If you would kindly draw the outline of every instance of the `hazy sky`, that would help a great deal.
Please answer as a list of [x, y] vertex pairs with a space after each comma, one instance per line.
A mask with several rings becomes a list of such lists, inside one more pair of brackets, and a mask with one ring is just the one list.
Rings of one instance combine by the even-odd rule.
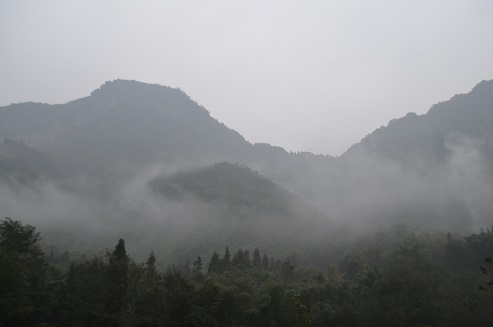
[[425, 113], [433, 103], [446, 100], [458, 93], [466, 93], [481, 80], [493, 78], [493, 1], [416, 0], [408, 1], [225, 1], [46, 1], [0, 0], [0, 105], [28, 101], [62, 103], [88, 95], [106, 81], [119, 78], [179, 87], [210, 111], [212, 116], [239, 132], [251, 142], [267, 142], [294, 151], [308, 151], [337, 155], [375, 129], [408, 112]]

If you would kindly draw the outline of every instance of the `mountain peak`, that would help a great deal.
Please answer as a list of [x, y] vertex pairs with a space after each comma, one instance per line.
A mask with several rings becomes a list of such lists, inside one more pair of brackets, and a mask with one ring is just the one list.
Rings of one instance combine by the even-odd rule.
[[207, 115], [211, 114], [207, 110], [192, 99], [184, 92], [178, 88], [173, 88], [157, 84], [153, 84], [145, 83], [133, 80], [127, 80], [118, 79], [106, 82], [99, 88], [92, 92], [89, 98], [97, 103], [105, 105], [109, 107], [119, 107], [130, 108], [134, 110], [137, 108], [147, 108], [151, 109], [170, 108], [185, 110]]
[[490, 91], [493, 87], [493, 80], [483, 80], [474, 87], [471, 92], [477, 92]]
[[127, 98], [131, 98], [137, 96], [141, 97], [142, 96], [168, 96], [172, 95], [190, 98], [181, 90], [157, 84], [153, 84], [145, 83], [133, 80], [127, 80], [117, 79], [115, 80], [105, 82], [102, 86], [91, 93], [91, 97], [99, 97], [114, 96]]
[[137, 91], [135, 90], [144, 91], [149, 91], [153, 90], [156, 91], [165, 89], [172, 90], [178, 90], [168, 87], [157, 84], [153, 84], [141, 82], [134, 80], [115, 79], [111, 81], [107, 81], [99, 88], [92, 92], [91, 95], [103, 93], [109, 93], [114, 92], [120, 90], [124, 90]]
[[[442, 164], [453, 154], [448, 142], [455, 137], [483, 140], [488, 144], [493, 138], [491, 130], [493, 93], [493, 80], [479, 82], [469, 93], [455, 95], [449, 100], [433, 105], [429, 111], [423, 115], [408, 114], [404, 117], [392, 120], [386, 127], [381, 127], [365, 137], [361, 142], [352, 146], [343, 156], [362, 151], [376, 153], [385, 158], [395, 160], [406, 166], [429, 166], [433, 164]], [[483, 149], [486, 155], [492, 151]]]

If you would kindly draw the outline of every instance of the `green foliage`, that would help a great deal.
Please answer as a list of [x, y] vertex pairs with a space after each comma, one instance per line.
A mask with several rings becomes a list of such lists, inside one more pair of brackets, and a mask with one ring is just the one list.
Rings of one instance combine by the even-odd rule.
[[102, 258], [95, 258], [89, 261], [71, 265], [66, 276], [65, 286], [61, 292], [59, 302], [59, 306], [56, 310], [59, 324], [64, 325], [78, 326], [87, 325], [103, 326], [106, 322], [106, 310], [105, 306], [109, 299], [108, 288], [106, 274], [107, 267]]
[[23, 225], [20, 221], [16, 221], [6, 217], [0, 224], [0, 325], [21, 325], [28, 324], [34, 321], [45, 319], [46, 298], [45, 289], [49, 281], [48, 276], [48, 267], [39, 245], [40, 237], [32, 225]]
[[285, 214], [289, 213], [290, 202], [297, 201], [293, 195], [289, 193], [281, 187], [248, 168], [249, 167], [223, 162], [211, 166], [188, 172], [181, 172], [171, 176], [157, 179], [150, 182], [153, 189], [172, 199], [183, 199], [188, 194], [192, 194], [210, 203], [225, 203], [232, 208], [245, 210], [246, 209], [258, 213]]
[[260, 252], [258, 248], [255, 248], [253, 255], [252, 264], [254, 267], [259, 268], [261, 267], [261, 261]]
[[202, 259], [199, 255], [194, 262], [193, 265], [193, 275], [201, 273], [202, 267]]
[[231, 268], [232, 263], [231, 261], [231, 257], [228, 246], [226, 248], [225, 253], [221, 261], [221, 263], [222, 269], [226, 270]]
[[106, 311], [109, 316], [110, 325], [121, 326], [123, 321], [125, 311], [126, 311], [129, 282], [129, 259], [126, 252], [124, 239], [120, 239], [113, 252], [109, 256], [109, 265], [107, 271], [107, 284], [109, 296], [106, 306]]
[[[484, 267], [480, 267], [480, 270], [484, 275], [493, 274], [493, 259], [490, 257], [489, 257], [485, 259], [485, 262], [489, 265], [489, 269]], [[487, 281], [486, 285], [484, 287], [483, 285], [479, 286], [480, 291], [481, 290], [484, 290], [493, 291], [493, 277], [491, 280]]]
[[24, 225], [19, 221], [15, 221], [7, 217], [0, 224], [0, 247], [4, 250], [10, 253], [38, 258], [43, 256], [39, 246], [40, 237], [33, 226], [29, 225]]
[[221, 273], [223, 269], [222, 268], [222, 264], [219, 258], [219, 254], [216, 252], [214, 252], [210, 261], [208, 269], [208, 273]]
[[[474, 286], [477, 281], [474, 269], [456, 265], [454, 260], [460, 260], [461, 255], [450, 255], [451, 236], [442, 235], [434, 239], [410, 233], [395, 235], [380, 235], [378, 239], [395, 240], [381, 244], [381, 254], [378, 258], [366, 255], [371, 240], [361, 241], [362, 251], [356, 247], [329, 265], [326, 271], [296, 266], [292, 255], [290, 261], [274, 260], [266, 268], [261, 264], [269, 262], [267, 255], [255, 249], [251, 266], [247, 265], [248, 251], [239, 249], [227, 268], [229, 247], [221, 260], [218, 253], [213, 254], [207, 274], [201, 274], [202, 258], [196, 257], [192, 274], [184, 275], [177, 271], [159, 272], [156, 267], [156, 256], [151, 252], [145, 263], [137, 264], [127, 254], [124, 240], [120, 239], [114, 249], [105, 256], [72, 263], [66, 271], [49, 268], [39, 246], [39, 235], [33, 227], [7, 218], [0, 225], [0, 302], [0, 325], [107, 326], [285, 326], [290, 327], [313, 326], [452, 326], [487, 325], [492, 313], [490, 305], [491, 293], [478, 291]], [[488, 275], [493, 272], [491, 267], [480, 270]], [[462, 241], [458, 253], [469, 243]], [[491, 281], [484, 286], [491, 290]], [[491, 266], [493, 261], [488, 259], [487, 264]]]
[[311, 319], [310, 310], [304, 305], [303, 300], [300, 294], [297, 294], [290, 298], [292, 302], [295, 306], [296, 310], [296, 315], [303, 321], [306, 326], [309, 326], [312, 318]]
[[483, 228], [479, 234], [473, 234], [465, 238], [476, 257], [482, 260], [485, 258], [490, 257], [493, 252], [493, 231], [489, 229], [483, 230]]

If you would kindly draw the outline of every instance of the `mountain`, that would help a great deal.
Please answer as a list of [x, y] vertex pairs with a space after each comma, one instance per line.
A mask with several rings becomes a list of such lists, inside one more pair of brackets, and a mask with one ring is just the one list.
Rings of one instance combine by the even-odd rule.
[[0, 144], [0, 181], [10, 183], [31, 184], [41, 180], [56, 180], [61, 178], [62, 174], [60, 168], [44, 153], [28, 145], [23, 140], [16, 140], [5, 138]]
[[210, 117], [209, 112], [192, 100], [182, 90], [131, 81], [118, 80], [111, 82], [107, 82], [88, 97], [60, 105], [49, 105], [33, 103], [16, 104], [6, 107], [0, 108], [0, 136], [16, 139], [23, 139], [29, 144], [63, 161], [71, 164], [101, 167], [118, 164], [147, 164], [163, 160], [170, 161], [176, 158], [182, 159], [219, 156], [225, 158], [233, 156], [240, 157], [252, 150], [250, 145], [242, 136]]
[[488, 161], [488, 166], [492, 167], [493, 161], [493, 80], [489, 81], [483, 81], [474, 87], [470, 93], [457, 95], [449, 100], [435, 105], [424, 115], [417, 115], [411, 112], [402, 118], [392, 120], [386, 127], [381, 127], [367, 136], [359, 143], [352, 146], [342, 157], [346, 158], [361, 153], [373, 154], [385, 159], [391, 160], [411, 169], [427, 169], [441, 165], [450, 160], [457, 149], [466, 147], [469, 151], [475, 150]]
[[[88, 239], [105, 244], [106, 239], [97, 239], [98, 235], [123, 236], [137, 244], [133, 250], [145, 256], [151, 250], [167, 252], [167, 258], [178, 252], [192, 256], [223, 250], [223, 245], [242, 247], [264, 246], [284, 254], [310, 244], [319, 249], [322, 241], [329, 249], [331, 240], [338, 237], [350, 238], [350, 232], [369, 233], [383, 226], [404, 223], [416, 229], [435, 229], [466, 232], [490, 225], [492, 215], [491, 200], [493, 196], [493, 81], [480, 82], [471, 92], [433, 106], [426, 115], [408, 114], [373, 132], [338, 158], [308, 153], [292, 153], [268, 144], [250, 144], [238, 133], [219, 122], [181, 90], [133, 81], [117, 80], [106, 83], [87, 97], [59, 105], [24, 103], [0, 107], [0, 177], [0, 216], [18, 217], [30, 223], [48, 222], [45, 229], [76, 230], [64, 244], [71, 244], [79, 237], [78, 249]], [[20, 189], [12, 190], [12, 185], [20, 185]]]
[[159, 177], [149, 182], [151, 188], [169, 199], [178, 200], [183, 200], [190, 196], [196, 197], [205, 202], [218, 205], [225, 205], [235, 212], [247, 212], [249, 216], [267, 215], [282, 216], [287, 219], [299, 215], [308, 216], [308, 212], [315, 212], [315, 210], [303, 204], [300, 198], [256, 172], [245, 166], [224, 162], [190, 171], [181, 171], [170, 176]]
[[187, 229], [187, 235], [174, 252], [179, 253], [178, 257], [193, 257], [193, 253], [199, 253], [205, 249], [218, 251], [217, 244], [227, 244], [233, 248], [246, 247], [257, 247], [273, 249], [279, 255], [287, 256], [295, 252], [300, 253], [307, 251], [313, 256], [318, 252], [314, 250], [315, 244], [319, 244], [334, 233], [336, 226], [333, 221], [316, 209], [307, 204], [298, 196], [243, 165], [222, 162], [213, 165], [191, 170], [180, 171], [170, 175], [157, 177], [148, 183], [153, 192], [160, 196], [168, 208], [181, 203], [186, 203], [189, 209], [195, 207], [194, 218], [181, 217], [178, 221], [186, 221], [194, 227]]
[[149, 169], [154, 166], [190, 167], [197, 168], [223, 161], [244, 164], [294, 191], [310, 193], [305, 187], [298, 187], [313, 176], [306, 175], [316, 166], [322, 171], [333, 158], [326, 156], [315, 156], [309, 153], [288, 153], [283, 148], [264, 143], [251, 145], [238, 133], [211, 117], [208, 111], [179, 89], [127, 80], [116, 80], [106, 83], [86, 97], [63, 104], [53, 105], [28, 102], [0, 108], [0, 137], [21, 140], [44, 154], [70, 175], [87, 177], [99, 183], [105, 181], [116, 181], [138, 170]]
[[[59, 105], [32, 103], [15, 104], [0, 108], [0, 137], [25, 147], [47, 160], [29, 159], [27, 154], [14, 157], [15, 162], [27, 164], [25, 170], [47, 161], [63, 168], [62, 179], [48, 179], [33, 193], [28, 186], [16, 194], [0, 183], [0, 215], [18, 217], [37, 225], [56, 240], [65, 247], [88, 248], [84, 240], [91, 239], [93, 244], [105, 244], [100, 235], [122, 236], [138, 245], [133, 251], [144, 257], [153, 248], [165, 258], [171, 258], [178, 251], [209, 253], [212, 239], [222, 239], [230, 245], [241, 246], [247, 245], [277, 247], [311, 230], [325, 231], [329, 229], [328, 218], [293, 193], [250, 169], [270, 171], [272, 176], [282, 180], [289, 170], [271, 167], [294, 167], [312, 156], [288, 154], [284, 149], [266, 144], [251, 144], [235, 131], [225, 126], [210, 116], [209, 112], [180, 90], [132, 81], [118, 80], [106, 83], [87, 97]], [[303, 244], [301, 240], [281, 250], [286, 252]], [[182, 240], [196, 240], [182, 245]]]
[[[287, 153], [284, 149], [266, 144], [250, 144], [238, 133], [211, 117], [208, 111], [179, 89], [125, 80], [116, 80], [104, 84], [87, 97], [59, 105], [32, 103], [15, 104], [0, 108], [0, 138], [22, 139], [28, 144], [65, 163], [102, 167], [117, 164], [150, 164], [156, 162], [166, 162], [203, 159], [204, 165], [221, 161], [240, 162], [261, 171], [270, 170], [264, 165], [281, 164], [289, 167], [305, 161], [335, 162], [332, 157]], [[468, 94], [455, 95], [451, 100], [434, 105], [426, 115], [409, 114], [402, 118], [392, 120], [386, 127], [379, 128], [348, 149], [340, 158], [345, 159], [360, 153], [366, 153], [397, 162], [408, 167], [422, 167], [439, 164], [449, 159], [455, 147], [468, 142], [477, 145], [479, 150], [488, 157], [493, 157], [493, 108], [493, 81], [482, 81]]]
[[[490, 224], [493, 213], [491, 202], [493, 195], [493, 81], [483, 81], [474, 87], [470, 93], [457, 95], [448, 100], [435, 105], [424, 115], [408, 114], [404, 117], [392, 120], [387, 126], [379, 128], [351, 147], [338, 160], [338, 167], [332, 176], [345, 176], [333, 179], [339, 186], [336, 196], [341, 201], [349, 198], [358, 209], [354, 212], [346, 211], [345, 215], [363, 215], [374, 224], [388, 224], [388, 222], [401, 222], [415, 226], [456, 231], [473, 231]], [[336, 205], [332, 201], [329, 206]]]

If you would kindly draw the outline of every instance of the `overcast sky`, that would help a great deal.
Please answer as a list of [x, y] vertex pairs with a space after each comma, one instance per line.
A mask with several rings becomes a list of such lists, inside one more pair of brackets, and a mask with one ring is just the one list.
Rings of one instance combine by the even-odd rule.
[[27, 101], [62, 103], [88, 95], [106, 81], [121, 78], [178, 87], [211, 112], [212, 116], [241, 133], [249, 142], [266, 142], [292, 150], [337, 155], [375, 129], [409, 112], [424, 113], [435, 103], [446, 100], [458, 93], [467, 93], [481, 80], [493, 79], [493, 0], [362, 1], [120, 1], [16, 1], [0, 0], [0, 105]]

